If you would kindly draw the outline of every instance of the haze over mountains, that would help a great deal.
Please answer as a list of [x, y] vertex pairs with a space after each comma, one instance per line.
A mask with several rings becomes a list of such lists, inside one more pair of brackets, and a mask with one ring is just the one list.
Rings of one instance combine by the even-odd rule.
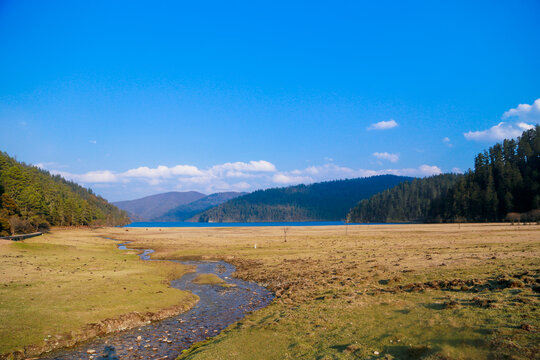
[[211, 207], [243, 194], [239, 192], [231, 192], [217, 193], [209, 195], [194, 191], [186, 192], [170, 192], [153, 195], [133, 200], [114, 202], [117, 207], [128, 212], [131, 220], [136, 221], [183, 221]]
[[155, 219], [155, 221], [185, 221], [202, 212], [208, 209], [245, 194], [246, 193], [232, 192], [223, 192], [221, 193], [216, 193], [209, 195], [187, 204], [180, 205], [168, 211], [161, 216]]

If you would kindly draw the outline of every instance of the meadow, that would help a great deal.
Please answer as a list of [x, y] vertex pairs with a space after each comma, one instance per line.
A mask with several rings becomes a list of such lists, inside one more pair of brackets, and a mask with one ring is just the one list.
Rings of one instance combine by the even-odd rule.
[[188, 306], [194, 302], [190, 295], [168, 287], [166, 281], [190, 270], [167, 262], [141, 262], [135, 254], [114, 250], [115, 244], [102, 236], [132, 241], [131, 247], [155, 249], [152, 259], [223, 259], [238, 267], [234, 276], [255, 281], [271, 289], [276, 296], [272, 304], [249, 315], [220, 334], [184, 352], [182, 359], [421, 359], [538, 359], [540, 341], [538, 308], [540, 287], [540, 225], [482, 224], [449, 224], [444, 225], [363, 225], [312, 227], [194, 228], [107, 228], [95, 230], [54, 231], [46, 236], [0, 246], [2, 282], [0, 292], [0, 316], [7, 320], [0, 325], [2, 352], [11, 351], [24, 345], [42, 342], [50, 334], [80, 331], [88, 323], [136, 311], [154, 311], [180, 304]]
[[18, 242], [0, 240], [0, 353], [10, 357], [21, 358], [33, 356], [41, 352], [113, 331], [133, 327], [185, 311], [199, 300], [193, 294], [168, 287], [171, 279], [179, 278], [191, 268], [170, 262], [156, 263], [140, 261], [135, 251], [121, 251], [116, 249], [117, 243], [103, 237], [103, 232], [87, 230], [56, 230], [52, 233]]
[[258, 282], [275, 292], [276, 298], [271, 305], [252, 314], [215, 338], [192, 348], [182, 357], [186, 359], [276, 359], [297, 358], [320, 359], [420, 359], [525, 359], [538, 358], [540, 341], [538, 307], [540, 287], [540, 225], [485, 224], [449, 224], [445, 225], [371, 225], [326, 227], [254, 228], [221, 228], [143, 229], [115, 230], [115, 238], [134, 240], [137, 246], [155, 249], [154, 259], [224, 259], [237, 266], [236, 276]]

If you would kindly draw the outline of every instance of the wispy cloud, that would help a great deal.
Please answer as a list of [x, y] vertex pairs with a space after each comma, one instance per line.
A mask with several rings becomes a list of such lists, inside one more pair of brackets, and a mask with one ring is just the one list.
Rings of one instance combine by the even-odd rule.
[[520, 104], [515, 108], [509, 110], [504, 113], [501, 118], [504, 120], [513, 120], [513, 122], [500, 122], [496, 125], [486, 130], [475, 131], [471, 131], [464, 133], [464, 137], [468, 140], [481, 141], [500, 141], [506, 139], [515, 138], [521, 135], [523, 131], [531, 129], [535, 126], [533, 124], [540, 124], [540, 99], [536, 99], [532, 105], [526, 104]]
[[382, 160], [386, 160], [391, 162], [394, 163], [398, 161], [399, 160], [399, 156], [400, 155], [386, 152], [379, 153], [381, 152], [376, 152], [372, 154], [372, 155], [378, 159]]
[[92, 144], [97, 144], [97, 140], [90, 140], [88, 141]]
[[368, 127], [368, 130], [385, 130], [394, 128], [398, 126], [398, 123], [394, 120], [392, 119], [388, 121], [381, 121], [373, 124]]
[[442, 140], [442, 141], [445, 145], [449, 147], [453, 147], [453, 143], [452, 145], [451, 141], [449, 137], [444, 137]]

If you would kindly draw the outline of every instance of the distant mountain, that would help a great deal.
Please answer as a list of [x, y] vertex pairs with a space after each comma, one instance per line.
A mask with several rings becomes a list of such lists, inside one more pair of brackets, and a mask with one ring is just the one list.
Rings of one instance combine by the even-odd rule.
[[184, 221], [210, 208], [240, 196], [245, 195], [245, 193], [235, 192], [224, 192], [220, 193], [215, 193], [202, 198], [187, 204], [181, 205], [167, 212], [163, 215], [157, 218], [153, 219], [153, 221]]
[[209, 222], [246, 222], [269, 221], [329, 221], [344, 220], [349, 210], [361, 200], [397, 185], [402, 182], [411, 180], [413, 178], [390, 175], [382, 175], [365, 178], [340, 180], [311, 184], [261, 190], [230, 200], [193, 217], [190, 221]]
[[39, 229], [46, 229], [51, 226], [96, 225], [123, 225], [129, 222], [127, 214], [92, 192], [92, 190], [83, 187], [58, 175], [52, 175], [47, 171], [18, 161], [0, 150], [0, 237], [12, 233], [22, 233], [33, 232]]
[[119, 208], [127, 211], [130, 217], [134, 221], [150, 221], [160, 217], [169, 211], [179, 206], [193, 202], [205, 197], [207, 195], [194, 191], [187, 192], [170, 192], [153, 195], [138, 199], [116, 202], [112, 203]]

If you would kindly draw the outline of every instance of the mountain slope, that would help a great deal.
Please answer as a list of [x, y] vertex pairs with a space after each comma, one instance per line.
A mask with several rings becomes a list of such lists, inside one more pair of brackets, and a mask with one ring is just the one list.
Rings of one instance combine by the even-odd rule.
[[190, 203], [181, 205], [167, 212], [163, 215], [152, 220], [156, 221], [184, 221], [210, 208], [245, 194], [246, 193], [232, 192], [223, 192], [221, 193], [215, 193], [202, 198]]
[[92, 224], [121, 225], [128, 223], [127, 214], [105, 200], [88, 189], [82, 187], [57, 175], [52, 175], [47, 171], [17, 161], [5, 153], [0, 151], [0, 233], [5, 234], [11, 232], [19, 233], [36, 231], [38, 227], [45, 228], [51, 225], [55, 226], [88, 225]]
[[[487, 150], [477, 155], [475, 159], [475, 169], [455, 178], [453, 185], [442, 180], [452, 175], [442, 175], [438, 177], [419, 179], [409, 185], [403, 184], [361, 202], [350, 212], [348, 219], [353, 222], [362, 221], [401, 221], [418, 220], [410, 214], [422, 214], [419, 220], [453, 222], [488, 222], [520, 219], [530, 221], [540, 221], [540, 125], [526, 131], [516, 140], [510, 139], [494, 145]], [[428, 191], [436, 184], [440, 191]], [[417, 211], [420, 206], [422, 211]]]
[[394, 187], [374, 195], [368, 199], [363, 200], [348, 213], [347, 222], [362, 223], [408, 222], [424, 221], [436, 215], [433, 214], [434, 210], [440, 206], [441, 198], [447, 195], [448, 191], [457, 183], [461, 175], [451, 174], [444, 174], [425, 178], [415, 179], [410, 182], [404, 182]]
[[181, 205], [188, 204], [204, 197], [207, 195], [194, 191], [187, 192], [170, 192], [153, 195], [134, 200], [120, 201], [112, 203], [116, 206], [128, 212], [133, 220], [145, 220], [149, 221], [162, 216], [169, 211]]
[[193, 217], [190, 221], [237, 222], [276, 221], [292, 221], [343, 220], [349, 211], [357, 202], [374, 194], [392, 187], [411, 178], [391, 175], [382, 175], [366, 178], [340, 180], [317, 183], [309, 185], [301, 185], [256, 191], [229, 201]]

